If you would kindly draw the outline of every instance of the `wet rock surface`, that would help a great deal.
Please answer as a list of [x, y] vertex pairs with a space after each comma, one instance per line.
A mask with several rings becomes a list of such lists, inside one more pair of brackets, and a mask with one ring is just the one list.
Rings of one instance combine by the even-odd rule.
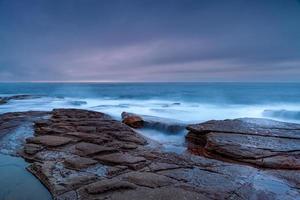
[[[153, 149], [147, 145], [147, 140], [135, 132], [126, 125], [112, 119], [103, 113], [72, 109], [59, 109], [53, 111], [49, 119], [39, 121], [35, 123], [35, 136], [26, 140], [26, 144], [22, 156], [32, 164], [28, 168], [49, 190], [55, 199], [77, 199], [81, 200], [98, 199], [135, 200], [139, 199], [158, 200], [181, 199], [259, 199], [300, 199], [300, 187], [299, 170], [273, 169], [265, 169], [237, 163], [233, 163], [189, 154], [180, 154], [162, 152], [158, 149]], [[216, 129], [210, 121], [209, 128], [202, 129], [197, 125], [189, 128], [196, 135], [205, 135]], [[281, 124], [281, 129], [297, 129], [298, 125]], [[286, 134], [285, 139], [298, 138], [292, 134]], [[240, 130], [236, 125], [230, 126], [223, 125], [229, 130], [233, 127]], [[61, 143], [57, 143], [57, 137], [64, 138]], [[279, 129], [275, 138], [281, 139]], [[258, 132], [250, 136], [259, 136], [262, 134]], [[278, 124], [274, 122], [273, 126], [278, 128]], [[261, 132], [267, 131], [262, 127]], [[245, 126], [243, 130], [249, 130]], [[268, 132], [268, 136], [274, 134]], [[280, 150], [291, 150], [284, 148]]]
[[28, 112], [20, 112], [0, 114], [0, 153], [8, 154], [12, 155], [16, 155], [25, 142], [25, 139], [30, 136], [34, 134], [32, 128], [34, 124], [35, 121], [40, 119], [47, 118], [47, 117], [50, 113], [48, 112], [30, 111]]
[[144, 120], [141, 116], [131, 113], [124, 112], [121, 114], [122, 120], [122, 122], [129, 126], [133, 128], [140, 128], [144, 127]]
[[186, 124], [182, 122], [171, 119], [158, 117], [146, 115], [140, 115], [133, 113], [123, 112], [121, 115], [124, 123], [131, 127], [136, 128], [149, 128], [153, 129], [160, 130], [170, 133], [177, 133], [185, 130], [186, 126]]
[[233, 160], [253, 164], [261, 167], [279, 169], [300, 169], [300, 125], [298, 124], [286, 123], [264, 119], [256, 119], [244, 118], [246, 119], [241, 119], [217, 121], [210, 121], [200, 124], [192, 125], [188, 126], [188, 130], [190, 131], [187, 136], [188, 140], [197, 145], [195, 147], [203, 150], [201, 151], [213, 157], [220, 156]]
[[0, 133], [0, 137], [3, 136], [9, 132], [13, 132], [12, 131], [23, 123], [30, 122], [34, 122], [38, 119], [47, 115], [51, 113], [50, 112], [38, 111], [29, 111], [27, 112], [15, 112], [0, 114], [0, 128], [1, 132]]

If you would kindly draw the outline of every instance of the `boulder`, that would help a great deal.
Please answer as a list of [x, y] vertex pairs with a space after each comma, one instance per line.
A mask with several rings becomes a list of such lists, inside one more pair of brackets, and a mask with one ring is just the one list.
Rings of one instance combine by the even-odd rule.
[[144, 126], [144, 122], [142, 118], [142, 117], [139, 116], [134, 114], [123, 112], [122, 115], [122, 122], [127, 125], [133, 128], [142, 128]]

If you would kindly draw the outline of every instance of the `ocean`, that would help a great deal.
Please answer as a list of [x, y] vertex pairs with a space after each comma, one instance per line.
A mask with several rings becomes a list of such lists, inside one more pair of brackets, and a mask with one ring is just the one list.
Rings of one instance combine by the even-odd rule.
[[41, 98], [22, 100], [13, 100], [8, 103], [0, 106], [0, 113], [19, 111], [36, 110], [50, 110], [54, 108], [80, 108], [104, 112], [119, 120], [123, 111], [131, 112], [139, 114], [150, 115], [178, 120], [188, 123], [194, 123], [214, 119], [228, 119], [244, 117], [261, 117], [290, 122], [300, 123], [300, 83], [0, 83], [0, 96], [7, 96], [21, 94], [40, 95]]

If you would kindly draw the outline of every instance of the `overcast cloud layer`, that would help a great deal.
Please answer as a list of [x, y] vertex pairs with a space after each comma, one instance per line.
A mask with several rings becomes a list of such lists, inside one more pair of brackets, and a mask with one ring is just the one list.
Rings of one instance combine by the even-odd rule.
[[300, 2], [296, 0], [184, 0], [178, 1], [172, 0], [56, 0], [0, 0], [0, 81], [300, 81]]

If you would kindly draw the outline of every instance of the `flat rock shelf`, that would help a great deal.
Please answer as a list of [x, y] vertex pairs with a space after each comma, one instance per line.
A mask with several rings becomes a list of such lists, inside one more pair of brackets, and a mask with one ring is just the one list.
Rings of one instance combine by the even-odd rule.
[[[177, 199], [181, 200], [208, 199], [264, 199], [268, 200], [285, 199], [289, 200], [300, 199], [300, 180], [298, 159], [299, 137], [299, 125], [251, 119], [234, 121], [212, 121], [202, 124], [192, 125], [187, 128], [191, 131], [187, 136], [194, 149], [198, 149], [203, 154], [195, 155], [189, 153], [179, 154], [167, 152], [163, 152], [159, 149], [153, 149], [148, 143], [148, 139], [140, 135], [128, 126], [115, 120], [103, 113], [76, 109], [56, 109], [49, 113], [49, 117], [45, 119], [38, 119], [34, 126], [34, 135], [26, 139], [25, 145], [19, 153], [26, 161], [30, 162], [28, 169], [35, 176], [48, 188], [54, 199], [63, 200], [97, 200], [101, 199], [122, 200], [162, 200]], [[271, 158], [267, 161], [261, 161], [261, 158]], [[275, 129], [267, 129], [271, 126]]]
[[300, 125], [297, 124], [287, 123], [264, 119], [256, 119], [244, 118], [242, 119], [215, 121], [210, 121], [200, 124], [191, 125], [186, 128], [190, 131], [187, 136], [188, 140], [197, 145], [196, 147], [203, 148], [206, 153], [213, 157], [215, 157], [219, 155], [225, 158], [246, 163], [250, 163], [260, 167], [279, 169], [283, 169], [300, 170]]

